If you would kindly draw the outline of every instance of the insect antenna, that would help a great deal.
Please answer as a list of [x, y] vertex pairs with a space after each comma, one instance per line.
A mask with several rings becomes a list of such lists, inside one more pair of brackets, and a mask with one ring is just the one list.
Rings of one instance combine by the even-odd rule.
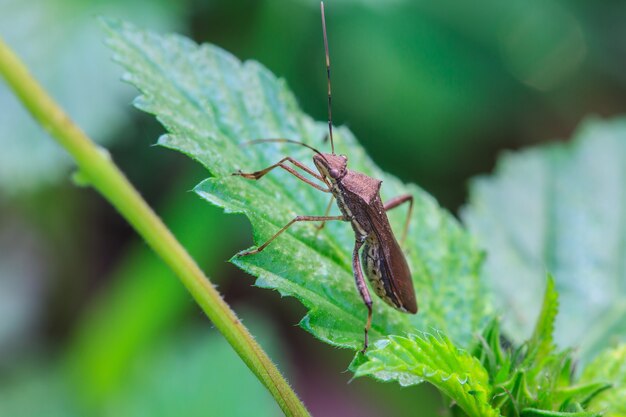
[[328, 122], [329, 134], [331, 145], [331, 150], [332, 154], [335, 154], [333, 137], [332, 122], [332, 116], [331, 105], [332, 101], [331, 96], [331, 90], [330, 67], [330, 61], [328, 43], [324, 10], [324, 3], [322, 0], [321, 5], [321, 11], [323, 34], [325, 53], [327, 74], [328, 96]]

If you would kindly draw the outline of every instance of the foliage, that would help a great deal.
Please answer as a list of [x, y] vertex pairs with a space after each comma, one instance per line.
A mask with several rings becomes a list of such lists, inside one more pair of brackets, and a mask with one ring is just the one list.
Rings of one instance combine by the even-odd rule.
[[[180, 416], [182, 409], [187, 416], [205, 416], [208, 409], [218, 415], [243, 417], [251, 415], [266, 416], [276, 416], [281, 412], [270, 395], [246, 368], [229, 346], [216, 332], [200, 331], [196, 329], [182, 329], [175, 332], [169, 341], [156, 340], [151, 349], [146, 350], [142, 358], [126, 370], [124, 378], [117, 387], [118, 392], [103, 403], [95, 404], [75, 395], [75, 391], [84, 392], [84, 387], [67, 376], [63, 367], [40, 364], [25, 372], [10, 376], [8, 385], [0, 387], [0, 416], [28, 417], [36, 415], [65, 416], [93, 415], [112, 416], [135, 416], [146, 415], [166, 417]], [[271, 335], [266, 324], [255, 319], [253, 326], [257, 333], [266, 336]], [[246, 401], [241, 401], [241, 392], [245, 392]], [[92, 381], [81, 381], [88, 384]]]
[[626, 336], [626, 313], [624, 275], [625, 212], [623, 178], [626, 171], [626, 119], [617, 119], [609, 121], [589, 120], [580, 127], [571, 142], [557, 143], [503, 156], [499, 161], [494, 175], [472, 181], [470, 200], [463, 217], [470, 229], [489, 253], [485, 267], [485, 274], [496, 295], [495, 299], [504, 316], [504, 330], [517, 343], [527, 338], [539, 307], [536, 295], [543, 284], [539, 277], [547, 270], [554, 274], [561, 301], [562, 313], [556, 321], [555, 340], [559, 345], [577, 347], [584, 363], [614, 341], [624, 340]]
[[[128, 123], [128, 115], [120, 104], [129, 101], [131, 92], [116, 80], [114, 66], [106, 60], [105, 48], [101, 44], [93, 16], [104, 13], [134, 19], [153, 26], [171, 29], [180, 27], [183, 8], [171, 2], [142, 0], [134, 2], [115, 0], [92, 2], [78, 2], [74, 0], [35, 0], [24, 2], [17, 0], [0, 0], [0, 22], [1, 34], [19, 53], [37, 77], [85, 130], [96, 138], [99, 143], [111, 142], [116, 132]], [[0, 197], [13, 196], [56, 183], [67, 174], [71, 160], [56, 143], [47, 139], [43, 131], [21, 107], [18, 102], [0, 82], [0, 147]], [[86, 105], [85, 100], [96, 96], [98, 100], [92, 100]], [[41, 28], [47, 28], [43, 37]]]
[[[140, 240], [126, 250], [125, 257], [110, 274], [108, 279], [111, 283], [105, 291], [100, 291], [96, 300], [92, 301], [89, 310], [81, 315], [81, 319], [74, 329], [72, 340], [66, 350], [67, 362], [77, 387], [73, 392], [87, 403], [99, 404], [106, 403], [117, 394], [126, 379], [127, 369], [153, 347], [164, 334], [171, 334], [171, 329], [179, 327], [181, 318], [193, 307], [193, 302], [170, 270], [164, 267], [159, 258]], [[191, 194], [169, 199], [166, 204], [156, 208], [166, 223], [193, 257], [217, 276], [221, 275], [221, 262], [228, 253], [229, 246], [204, 239], [211, 233], [230, 232], [235, 228], [234, 222], [225, 221], [218, 209], [207, 210], [204, 204]], [[172, 188], [176, 190], [189, 185], [191, 178], [187, 176], [173, 184]], [[188, 218], [199, 218], [193, 224], [188, 222]], [[263, 327], [255, 330], [265, 332]]]
[[426, 381], [436, 386], [453, 400], [453, 404], [471, 416], [601, 416], [599, 412], [584, 411], [589, 403], [611, 387], [602, 377], [593, 375], [576, 383], [573, 375], [571, 351], [557, 352], [553, 343], [552, 333], [558, 307], [558, 297], [552, 277], [548, 277], [542, 310], [532, 337], [519, 347], [504, 346], [500, 334], [498, 321], [494, 320], [486, 329], [477, 345], [470, 354], [456, 348], [443, 336], [420, 335], [407, 338], [391, 337], [387, 340], [379, 342], [367, 355], [367, 360], [352, 364], [356, 375], [371, 375], [382, 380], [396, 380], [405, 385]]
[[[180, 415], [181, 410], [185, 410], [185, 416], [206, 416], [209, 409], [211, 415], [236, 416], [275, 416], [280, 414], [280, 410], [270, 395], [245, 367], [225, 341], [215, 333], [208, 335], [204, 332], [190, 331], [189, 333], [183, 332], [175, 339], [159, 346], [132, 368], [123, 386], [125, 392], [115, 398], [115, 401], [108, 405], [104, 416], [133, 416], [144, 415], [168, 417]], [[245, 402], [240, 399], [243, 391], [246, 396]]]
[[[134, 103], [143, 110], [155, 114], [169, 132], [159, 140], [159, 144], [184, 152], [204, 165], [214, 176], [195, 188], [199, 195], [229, 212], [245, 213], [253, 224], [255, 240], [261, 243], [298, 214], [323, 214], [328, 197], [278, 169], [257, 182], [231, 176], [238, 169], [249, 171], [263, 168], [288, 155], [304, 161], [311, 157], [310, 151], [288, 145], [242, 146], [249, 139], [287, 137], [321, 147], [326, 128], [324, 123], [315, 123], [299, 110], [295, 100], [284, 84], [256, 62], [242, 63], [221, 49], [210, 45], [199, 46], [181, 36], [159, 36], [118, 22], [108, 21], [109, 44], [115, 52], [115, 59], [127, 69], [125, 79], [139, 88], [142, 94]], [[416, 198], [409, 236], [405, 246], [421, 308], [429, 313], [412, 316], [397, 312], [380, 301], [376, 302], [372, 330], [373, 340], [391, 334], [401, 335], [434, 327], [443, 331], [457, 344], [468, 345], [474, 331], [481, 329], [490, 310], [483, 297], [484, 289], [478, 274], [482, 256], [469, 236], [451, 215], [439, 208], [432, 198], [416, 186], [403, 184], [393, 177], [380, 171], [367, 156], [347, 129], [341, 128], [336, 131], [337, 150], [350, 156], [350, 168], [384, 180], [382, 195], [384, 199], [409, 192]], [[297, 225], [259, 255], [233, 259], [234, 263], [258, 277], [257, 286], [277, 289], [281, 294], [296, 297], [310, 309], [300, 324], [318, 337], [334, 345], [359, 349], [362, 345], [366, 312], [355, 288], [351, 268], [351, 254], [355, 239], [348, 224], [330, 224], [318, 234], [312, 225]], [[389, 214], [394, 228], [399, 231], [406, 215], [400, 208]]]
[[458, 406], [471, 416], [500, 416], [498, 410], [490, 406], [489, 401], [493, 391], [489, 379], [489, 375], [477, 358], [459, 349], [445, 336], [424, 333], [405, 337], [390, 336], [388, 339], [379, 341], [367, 354], [367, 360], [362, 362], [357, 359], [352, 365], [356, 376], [371, 375], [383, 381], [396, 380], [403, 386], [420, 383], [424, 381], [430, 383], [455, 401]]
[[[337, 149], [349, 156], [351, 168], [384, 180], [383, 199], [410, 192], [417, 200], [405, 249], [423, 313], [413, 317], [399, 313], [376, 301], [372, 337], [378, 342], [364, 355], [356, 356], [351, 366], [356, 376], [370, 375], [383, 380], [398, 380], [403, 386], [428, 381], [450, 397], [454, 405], [471, 416], [600, 416], [599, 412], [585, 410], [612, 387], [603, 377], [575, 380], [571, 350], [557, 351], [554, 336], [559, 299], [554, 279], [548, 276], [543, 305], [530, 338], [516, 347], [502, 342], [498, 320], [483, 328], [490, 311], [479, 275], [482, 256], [466, 232], [425, 193], [414, 185], [405, 185], [376, 167], [346, 128], [336, 129]], [[263, 242], [296, 215], [323, 213], [327, 198], [279, 169], [257, 182], [230, 175], [238, 170], [253, 171], [269, 166], [287, 155], [306, 161], [311, 152], [288, 145], [243, 146], [246, 140], [264, 138], [290, 138], [321, 147], [326, 124], [314, 122], [300, 110], [284, 83], [255, 62], [242, 62], [211, 44], [199, 46], [181, 36], [160, 36], [117, 21], [104, 22], [116, 60], [128, 70], [124, 77], [143, 93], [134, 101], [137, 107], [155, 115], [169, 132], [158, 140], [160, 145], [183, 152], [201, 163], [213, 176], [196, 187], [197, 194], [228, 212], [243, 213], [252, 221], [256, 243]], [[257, 277], [257, 286], [276, 289], [283, 295], [296, 296], [309, 310], [300, 325], [322, 340], [335, 345], [357, 349], [361, 346], [364, 311], [353, 285], [350, 260], [353, 237], [345, 224], [329, 224], [321, 233], [306, 225], [292, 228], [265, 251], [252, 257], [233, 257], [233, 262]], [[403, 221], [402, 211], [389, 213], [395, 230]], [[474, 333], [485, 328], [479, 342], [469, 351]], [[477, 204], [467, 211], [470, 224], [477, 218], [471, 211], [484, 206]], [[436, 336], [424, 332], [434, 328]]]
[[597, 411], [607, 411], [603, 416], [610, 417], [626, 417], [626, 345], [622, 345], [606, 350], [601, 353], [586, 367], [581, 377], [581, 381], [603, 381], [612, 385], [612, 389], [603, 392], [591, 401], [590, 408]]
[[[489, 371], [490, 381], [494, 386], [492, 404], [500, 409], [503, 416], [579, 415], [591, 399], [609, 387], [606, 383], [590, 380], [585, 383], [577, 384], [573, 374], [572, 350], [557, 351], [553, 341], [553, 330], [558, 308], [558, 294], [552, 277], [548, 276], [542, 308], [531, 339], [517, 347], [503, 345], [498, 322], [494, 320], [484, 333], [474, 352]], [[562, 414], [552, 414], [557, 411]]]
[[[491, 310], [480, 277], [481, 255], [464, 230], [417, 187], [404, 185], [375, 168], [346, 129], [339, 130], [340, 147], [357, 159], [351, 166], [386, 180], [385, 198], [408, 191], [419, 197], [408, 252], [423, 312], [413, 319], [378, 304], [373, 337], [378, 339], [367, 354], [356, 356], [351, 366], [356, 376], [368, 375], [409, 385], [428, 381], [450, 397], [454, 414], [524, 416], [625, 416], [625, 345], [607, 349], [624, 340], [623, 265], [622, 172], [624, 121], [590, 123], [572, 144], [554, 145], [503, 158], [497, 176], [476, 180], [466, 219], [490, 254], [487, 273], [505, 318], [505, 337], [496, 318], [484, 327]], [[245, 213], [253, 223], [257, 244], [305, 208], [322, 209], [326, 203], [284, 172], [275, 172], [257, 185], [227, 176], [237, 168], [252, 170], [276, 161], [286, 151], [304, 158], [307, 151], [280, 146], [267, 149], [239, 149], [246, 136], [286, 136], [319, 146], [325, 127], [302, 114], [284, 84], [255, 63], [242, 63], [214, 47], [198, 47], [179, 37], [158, 37], [109, 21], [112, 44], [117, 45], [118, 58], [129, 70], [128, 79], [143, 91], [137, 106], [157, 115], [170, 132], [159, 143], [197, 158], [214, 175], [195, 188], [199, 195], [227, 211]], [[451, 61], [434, 20], [446, 20], [446, 3], [417, 7], [421, 21], [396, 8], [388, 21], [402, 29], [398, 30], [376, 24], [377, 38], [387, 39], [365, 46], [380, 53], [364, 54], [345, 36], [343, 50], [366, 56], [369, 64], [352, 79], [352, 88], [359, 88], [368, 70], [382, 76], [381, 89], [366, 89], [384, 109], [394, 107], [388, 101], [417, 96], [433, 114], [447, 112], [454, 123], [442, 123], [443, 118], [429, 117], [428, 139], [418, 143], [469, 144], [465, 133], [479, 135], [471, 123], [493, 124], [493, 113], [475, 104], [478, 89], [509, 97], [501, 82], [487, 75], [482, 66], [454, 65], [454, 72], [438, 71], [434, 83], [405, 81], [433, 79], [427, 60], [407, 61], [405, 49], [427, 38], [422, 54], [442, 63]], [[257, 284], [297, 298], [309, 309], [301, 325], [326, 342], [352, 348], [360, 346], [362, 315], [350, 278], [350, 229], [332, 224], [321, 234], [304, 225], [281, 237], [284, 243], [255, 258], [233, 258], [240, 267], [258, 276]], [[496, 48], [503, 57], [488, 54], [491, 61], [501, 61], [520, 82], [540, 91], [553, 89], [579, 70], [589, 46], [583, 22], [556, 3], [538, 15], [518, 1], [500, 8], [486, 20], [499, 28]], [[70, 6], [77, 15], [94, 13], [73, 0], [57, 0], [26, 8], [12, 0], [0, 0], [10, 6], [0, 19], [9, 29], [10, 44], [16, 27], [27, 31], [17, 33], [17, 40], [35, 27], [52, 27], [45, 49], [45, 66], [29, 61], [45, 80], [64, 103], [85, 128], [106, 136], [123, 116], [105, 104], [119, 92], [113, 85], [95, 106], [85, 106], [82, 96], [103, 83], [88, 83], [88, 90], [75, 89], [75, 78], [66, 76], [78, 66], [67, 61], [60, 40], [73, 39], [81, 49], [92, 41], [77, 24], [57, 24]], [[221, 375], [220, 366], [199, 360], [195, 345], [183, 337], [131, 376], [127, 396], [98, 414], [176, 413], [182, 402], [200, 413], [206, 405], [175, 381], [164, 380], [182, 369], [181, 378], [200, 387], [208, 379], [198, 370], [210, 368]], [[137, 322], [105, 309], [83, 336], [86, 346], [81, 370], [94, 371], [89, 365], [112, 353], [108, 339], [119, 332], [116, 321], [125, 320], [115, 367], [102, 361], [93, 381], [103, 393], [123, 378], [130, 354], [151, 343], [157, 332], [147, 322], [165, 322], [176, 311], [163, 308], [154, 321], [148, 303], [170, 292], [157, 285], [157, 298], [144, 297], [142, 285], [154, 284], [146, 279], [122, 300], [121, 310], [134, 303], [135, 294], [143, 300]], [[32, 147], [33, 126], [13, 116], [12, 102], [0, 94], [0, 106], [9, 108], [1, 125], [8, 129], [0, 159], [0, 193], [33, 187], [38, 181], [54, 181], [63, 156], [47, 145]], [[29, 401], [27, 414], [46, 412], [48, 394], [55, 412], [65, 415], [77, 415], [59, 371], [35, 364], [37, 370], [0, 389], [0, 414], [19, 415], [27, 399], [42, 398], [39, 402]], [[402, 113], [389, 111], [379, 118], [379, 108], [362, 99], [351, 107], [369, 119], [384, 119], [394, 134], [413, 128]], [[421, 152], [420, 167], [456, 166], [442, 151], [432, 158]], [[482, 82], [461, 93], [455, 85], [461, 72]], [[14, 15], [27, 9], [52, 12], [28, 18], [38, 25], [24, 25]], [[414, 141], [414, 134], [401, 134], [404, 139], [384, 148], [392, 155]], [[536, 297], [545, 268], [557, 273], [548, 279], [542, 307]], [[477, 15], [468, 13], [452, 18], [457, 29], [471, 26]], [[582, 364], [576, 364], [568, 347], [582, 344]], [[358, 34], [357, 25], [380, 20], [375, 12], [346, 31]], [[171, 394], [175, 402], [164, 404], [146, 398]], [[558, 289], [563, 295], [565, 313], [557, 318]], [[83, 62], [93, 66], [98, 54], [91, 47]], [[394, 169], [409, 168], [417, 159], [404, 158]], [[402, 222], [402, 209], [391, 214], [396, 230]], [[163, 377], [145, 384], [153, 370], [161, 370]], [[284, 6], [278, 4], [264, 8], [266, 17]], [[432, 135], [436, 132], [459, 142], [444, 142]], [[88, 185], [88, 178], [80, 171], [75, 178]], [[478, 344], [472, 345], [476, 332], [484, 328]], [[484, 28], [472, 41], [486, 40]], [[199, 222], [187, 223], [202, 235]], [[462, 146], [448, 146], [464, 157]], [[351, 14], [345, 27], [360, 20]], [[185, 351], [185, 361], [177, 360], [179, 350]], [[240, 387], [231, 385], [223, 399]], [[216, 378], [220, 389], [228, 378]], [[184, 303], [182, 293], [172, 303]], [[157, 11], [156, 20], [168, 20]], [[299, 24], [290, 18], [287, 27]], [[77, 70], [83, 76], [94, 72]], [[584, 368], [579, 378], [575, 368]], [[521, 30], [532, 36], [518, 36]]]

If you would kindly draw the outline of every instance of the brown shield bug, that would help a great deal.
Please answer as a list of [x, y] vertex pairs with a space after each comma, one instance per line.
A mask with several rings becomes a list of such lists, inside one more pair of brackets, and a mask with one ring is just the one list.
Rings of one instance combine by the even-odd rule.
[[[385, 302], [400, 311], [413, 314], [417, 313], [418, 309], [410, 270], [404, 255], [390, 225], [386, 212], [408, 201], [409, 207], [404, 229], [403, 240], [406, 235], [413, 206], [413, 197], [409, 195], [398, 196], [383, 204], [379, 193], [382, 181], [347, 168], [348, 157], [335, 154], [333, 138], [331, 104], [330, 62], [323, 1], [321, 5], [322, 24], [327, 73], [328, 93], [328, 135], [331, 145], [331, 153], [323, 153], [304, 143], [287, 139], [264, 139], [252, 141], [252, 143], [273, 142], [283, 142], [296, 144], [307, 147], [315, 152], [313, 159], [317, 172], [293, 158], [285, 157], [275, 164], [262, 170], [250, 173], [239, 172], [232, 174], [250, 179], [258, 180], [275, 168], [282, 168], [299, 179], [321, 191], [331, 193], [331, 201], [324, 216], [297, 216], [264, 243], [253, 250], [240, 253], [241, 256], [251, 255], [262, 251], [282, 233], [296, 222], [321, 222], [320, 228], [328, 221], [343, 221], [351, 223], [355, 236], [355, 243], [352, 256], [352, 265], [357, 288], [368, 310], [367, 320], [364, 328], [365, 334], [363, 352], [368, 348], [368, 331], [371, 326], [372, 316], [372, 300], [364, 278], [362, 267], [376, 294]], [[342, 214], [337, 216], [328, 216], [333, 198]], [[316, 179], [319, 183], [307, 178], [296, 168]]]

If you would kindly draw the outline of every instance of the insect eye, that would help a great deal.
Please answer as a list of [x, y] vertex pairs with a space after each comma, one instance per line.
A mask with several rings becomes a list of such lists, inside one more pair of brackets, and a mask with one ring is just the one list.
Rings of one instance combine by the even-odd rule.
[[339, 171], [335, 169], [331, 169], [329, 173], [331, 177], [335, 178], [339, 177]]

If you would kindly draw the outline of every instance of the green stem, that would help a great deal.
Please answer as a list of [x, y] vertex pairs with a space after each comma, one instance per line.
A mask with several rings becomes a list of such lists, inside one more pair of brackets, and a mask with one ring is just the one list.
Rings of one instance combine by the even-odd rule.
[[27, 69], [0, 37], [0, 72], [16, 95], [33, 116], [74, 158], [82, 174], [119, 212], [135, 229], [175, 273], [203, 310], [245, 363], [267, 388], [287, 416], [309, 416], [307, 410], [267, 355], [257, 343], [190, 256], [156, 215], [113, 162], [106, 151], [95, 144], [69, 118], [29, 73]]

